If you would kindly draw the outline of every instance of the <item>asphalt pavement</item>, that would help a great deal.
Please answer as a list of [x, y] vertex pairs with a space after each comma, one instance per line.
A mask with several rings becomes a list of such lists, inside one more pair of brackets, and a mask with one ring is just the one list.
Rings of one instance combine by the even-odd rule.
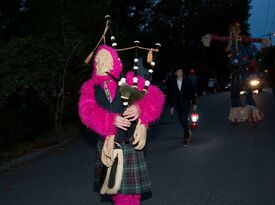
[[[255, 128], [248, 123], [244, 123], [234, 126], [228, 122], [227, 118], [230, 107], [229, 92], [226, 92], [200, 97], [198, 109], [200, 116], [198, 129], [192, 132], [192, 141], [189, 147], [182, 147], [182, 140], [183, 132], [175, 116], [170, 116], [167, 107], [164, 111], [160, 120], [150, 127], [146, 149], [146, 160], [152, 182], [152, 197], [142, 201], [142, 205], [266, 205], [275, 205], [275, 99], [268, 89], [262, 93], [255, 95], [256, 102], [265, 115], [264, 120]], [[98, 194], [93, 192], [93, 178], [95, 159], [95, 141], [92, 135], [86, 134], [81, 141], [63, 149], [49, 154], [0, 176], [0, 205], [112, 205], [109, 201], [100, 202], [101, 199]]]

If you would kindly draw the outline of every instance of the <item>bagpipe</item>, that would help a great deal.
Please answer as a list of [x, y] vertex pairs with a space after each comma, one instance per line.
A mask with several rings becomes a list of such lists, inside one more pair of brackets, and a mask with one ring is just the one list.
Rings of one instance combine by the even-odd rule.
[[[106, 73], [118, 84], [119, 88], [121, 100], [123, 104], [123, 111], [125, 111], [128, 107], [132, 105], [137, 101], [143, 98], [147, 93], [152, 80], [153, 73], [156, 65], [156, 58], [160, 48], [162, 44], [158, 43], [155, 43], [155, 48], [151, 48], [141, 47], [139, 41], [134, 41], [134, 45], [130, 47], [124, 48], [117, 48], [118, 46], [115, 36], [113, 34], [111, 26], [111, 19], [110, 15], [105, 15], [106, 22], [104, 31], [99, 41], [94, 49], [88, 56], [85, 61], [85, 64], [88, 64], [91, 60], [97, 48], [102, 44], [106, 45], [108, 31], [110, 36], [109, 42], [110, 41], [112, 47], [118, 52], [128, 51], [131, 50], [135, 50], [134, 58], [133, 63], [133, 68], [132, 68], [134, 75], [132, 79], [134, 84], [130, 85], [127, 83], [126, 76], [123, 76], [119, 79], [115, 78], [111, 73]], [[139, 52], [140, 50], [148, 52], [147, 57], [147, 63], [150, 64], [150, 67], [147, 72], [148, 72], [145, 78], [145, 83], [141, 92], [138, 88], [138, 84], [139, 56]], [[134, 133], [137, 124], [137, 120], [132, 123], [131, 127], [127, 131], [125, 141], [127, 144], [129, 141], [132, 137]], [[122, 140], [117, 140], [120, 141]]]

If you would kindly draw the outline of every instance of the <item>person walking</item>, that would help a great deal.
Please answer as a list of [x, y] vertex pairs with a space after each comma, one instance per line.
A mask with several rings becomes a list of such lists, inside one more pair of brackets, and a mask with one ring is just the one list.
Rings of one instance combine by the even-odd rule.
[[176, 109], [178, 116], [179, 121], [184, 131], [183, 141], [183, 145], [189, 145], [191, 138], [191, 132], [189, 127], [188, 118], [191, 111], [191, 105], [194, 112], [197, 110], [197, 106], [195, 93], [191, 82], [188, 78], [184, 76], [182, 68], [178, 68], [175, 73], [176, 78], [175, 78], [171, 81], [168, 96], [168, 98], [170, 106], [170, 114], [173, 115]]
[[195, 72], [195, 69], [191, 69], [189, 75], [188, 74], [188, 79], [191, 81], [193, 89], [196, 95], [197, 95], [198, 90], [197, 89], [197, 76]]
[[208, 90], [210, 94], [214, 94], [215, 92], [215, 79], [213, 78], [209, 78], [208, 83]]

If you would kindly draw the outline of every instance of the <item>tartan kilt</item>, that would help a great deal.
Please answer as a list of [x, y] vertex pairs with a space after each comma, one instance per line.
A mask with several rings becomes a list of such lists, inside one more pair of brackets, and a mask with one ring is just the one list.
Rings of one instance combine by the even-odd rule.
[[[151, 192], [151, 182], [148, 175], [146, 163], [144, 157], [144, 152], [135, 150], [131, 144], [126, 144], [124, 143], [120, 146], [122, 147], [124, 159], [122, 180], [120, 189], [118, 194], [143, 194]], [[100, 182], [101, 172], [104, 165], [102, 163], [100, 159], [103, 144], [102, 140], [99, 140], [97, 146], [96, 162], [95, 166], [94, 189], [96, 192], [100, 192], [101, 186]]]

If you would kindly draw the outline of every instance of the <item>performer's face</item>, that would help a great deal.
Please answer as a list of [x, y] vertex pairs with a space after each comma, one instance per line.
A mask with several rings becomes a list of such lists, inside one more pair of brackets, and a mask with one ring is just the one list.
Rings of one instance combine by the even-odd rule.
[[231, 30], [233, 37], [237, 37], [239, 34], [240, 33], [240, 29], [236, 27], [232, 27]]
[[177, 71], [176, 69], [175, 75], [179, 78], [183, 77], [183, 70], [182, 69], [178, 69]]
[[95, 58], [96, 66], [96, 71], [97, 75], [108, 75], [105, 73], [113, 69], [113, 59], [111, 53], [105, 49], [101, 49], [97, 54]]

